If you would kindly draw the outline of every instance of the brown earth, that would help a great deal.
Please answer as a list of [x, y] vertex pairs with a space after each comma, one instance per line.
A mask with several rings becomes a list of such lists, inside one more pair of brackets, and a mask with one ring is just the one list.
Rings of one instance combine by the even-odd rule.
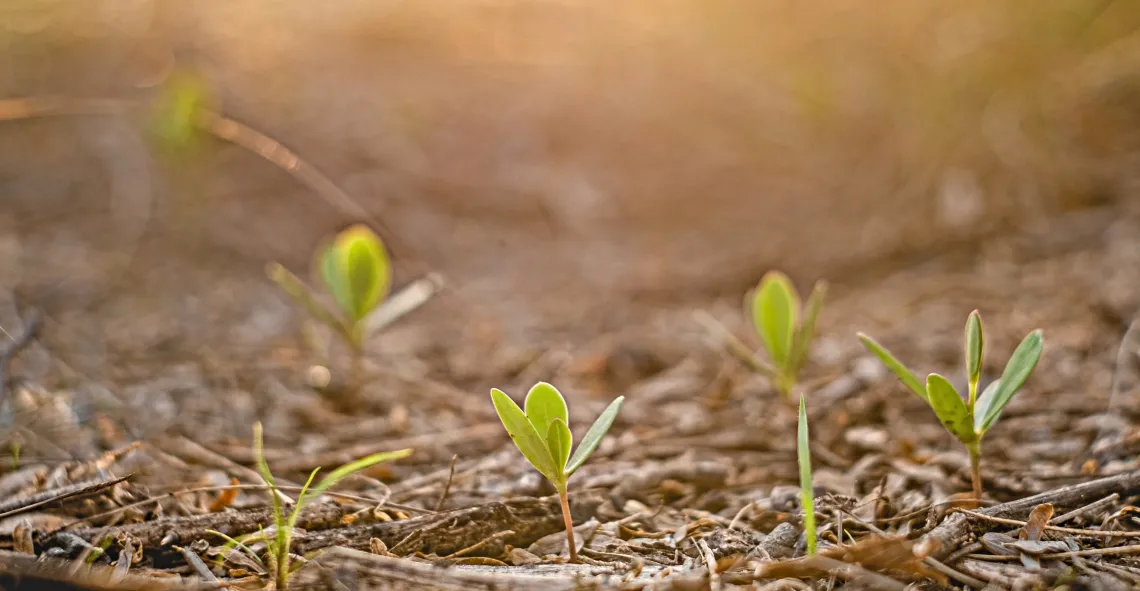
[[[453, 453], [472, 475], [445, 507], [457, 510], [507, 498], [548, 494], [505, 445], [485, 393], [493, 385], [517, 395], [537, 379], [556, 380], [581, 425], [618, 393], [631, 397], [613, 436], [620, 439], [581, 480], [652, 507], [663, 498], [679, 513], [644, 531], [676, 531], [686, 509], [731, 516], [795, 483], [791, 414], [766, 387], [712, 349], [690, 312], [707, 308], [738, 335], [747, 335], [740, 298], [770, 268], [784, 269], [805, 290], [821, 276], [832, 283], [811, 373], [814, 436], [822, 449], [817, 484], [840, 496], [894, 495], [893, 516], [962, 490], [964, 457], [926, 409], [868, 364], [851, 333], [865, 329], [925, 371], [959, 372], [961, 322], [976, 307], [986, 316], [993, 375], [1021, 336], [1041, 326], [1050, 345], [1037, 376], [994, 436], [989, 495], [1004, 502], [1087, 479], [1078, 470], [1094, 440], [1116, 430], [1103, 416], [1127, 416], [1129, 389], [1115, 384], [1119, 346], [1140, 301], [1136, 193], [1140, 10], [1127, 3], [1084, 1], [1026, 11], [1013, 3], [968, 2], [924, 9], [903, 0], [804, 7], [789, 3], [612, 2], [605, 5], [504, 1], [391, 3], [157, 2], [15, 0], [0, 10], [0, 327], [15, 334], [21, 310], [45, 310], [40, 340], [12, 365], [15, 378], [71, 397], [65, 419], [16, 412], [17, 428], [71, 432], [51, 441], [25, 441], [26, 462], [88, 458], [138, 439], [150, 447], [139, 464], [175, 459], [202, 466], [202, 479], [256, 481], [227, 462], [249, 465], [249, 424], [265, 421], [273, 467], [294, 480], [313, 467], [347, 461], [354, 446], [416, 446], [417, 458], [381, 475], [402, 502], [430, 511]], [[251, 151], [204, 134], [192, 153], [172, 153], [148, 134], [152, 102], [174, 69], [201, 74], [217, 111], [278, 141], [346, 192], [390, 245], [400, 285], [438, 271], [448, 288], [373, 342], [374, 363], [388, 374], [356, 408], [342, 414], [301, 383], [313, 358], [300, 340], [301, 314], [264, 278], [264, 265], [277, 260], [302, 273], [319, 241], [360, 216]], [[29, 105], [75, 105], [91, 98], [116, 101], [104, 112], [30, 114]], [[167, 465], [133, 484], [154, 495], [173, 482]], [[1101, 474], [1130, 466], [1120, 450], [1101, 456]], [[645, 493], [605, 479], [605, 471], [645, 479]], [[747, 530], [771, 535], [774, 504]], [[493, 467], [483, 481], [473, 477], [484, 454]]]

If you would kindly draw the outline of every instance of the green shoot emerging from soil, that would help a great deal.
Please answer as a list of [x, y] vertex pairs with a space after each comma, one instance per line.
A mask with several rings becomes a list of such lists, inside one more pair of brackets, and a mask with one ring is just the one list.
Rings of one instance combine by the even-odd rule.
[[805, 400], [802, 393], [800, 397], [798, 419], [797, 450], [801, 484], [801, 503], [804, 513], [804, 520], [803, 524], [807, 542], [807, 552], [809, 556], [816, 554], [817, 540], [814, 507], [814, 495], [809, 440], [809, 435]]
[[945, 377], [935, 373], [928, 375], [925, 385], [886, 349], [864, 334], [857, 334], [865, 347], [873, 353], [913, 392], [929, 404], [944, 426], [967, 447], [970, 457], [973, 494], [980, 502], [982, 494], [980, 470], [981, 440], [1035, 369], [1043, 348], [1043, 335], [1040, 329], [1032, 331], [1025, 337], [1009, 359], [1000, 378], [992, 383], [979, 395], [977, 390], [983, 363], [983, 329], [980, 314], [976, 309], [968, 317], [965, 332], [965, 355], [968, 383], [968, 392], [965, 400]]
[[567, 497], [567, 482], [570, 476], [581, 467], [598, 446], [616, 418], [624, 397], [617, 397], [595, 421], [571, 457], [572, 435], [568, 425], [568, 409], [562, 394], [551, 384], [539, 382], [529, 390], [524, 403], [525, 413], [512, 399], [499, 389], [491, 389], [491, 395], [495, 408], [505, 428], [518, 448], [530, 463], [553, 484], [558, 493], [564, 518], [571, 562], [579, 562], [573, 532], [573, 523]]
[[755, 328], [772, 363], [772, 367], [757, 364], [753, 369], [758, 369], [774, 380], [776, 388], [789, 400], [807, 356], [810, 344], [814, 334], [816, 320], [821, 309], [826, 291], [826, 283], [820, 280], [816, 283], [805, 305], [801, 306], [800, 297], [795, 287], [787, 276], [777, 271], [770, 271], [762, 279], [758, 286], [748, 294], [746, 304]]
[[412, 453], [411, 449], [377, 453], [346, 464], [335, 470], [314, 486], [310, 486], [320, 468], [313, 470], [295, 502], [292, 512], [287, 515], [274, 478], [265, 459], [262, 427], [259, 421], [254, 426], [254, 451], [257, 469], [269, 490], [275, 523], [273, 538], [266, 540], [271, 558], [271, 567], [275, 575], [276, 589], [287, 589], [289, 573], [290, 550], [294, 529], [303, 508], [309, 501], [318, 497], [334, 485], [355, 473], [378, 464], [407, 457]]
[[391, 273], [388, 255], [379, 237], [364, 225], [355, 225], [338, 234], [333, 241], [322, 249], [316, 261], [319, 277], [333, 297], [340, 313], [335, 313], [321, 304], [301, 281], [278, 264], [270, 267], [270, 276], [289, 295], [301, 305], [316, 319], [324, 323], [340, 335], [354, 351], [360, 352], [367, 337], [365, 319], [383, 301], [390, 289]]

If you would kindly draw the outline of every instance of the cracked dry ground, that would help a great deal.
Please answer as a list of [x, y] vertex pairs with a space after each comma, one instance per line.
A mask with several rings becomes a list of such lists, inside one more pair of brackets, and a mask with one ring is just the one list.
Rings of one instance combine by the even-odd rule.
[[[0, 479], [4, 499], [0, 572], [5, 589], [66, 580], [54, 588], [262, 588], [270, 583], [262, 562], [241, 551], [227, 552], [218, 531], [233, 537], [273, 525], [265, 494], [252, 467], [251, 426], [258, 419], [266, 425], [268, 462], [283, 485], [297, 485], [316, 466], [326, 470], [366, 454], [411, 446], [414, 456], [354, 477], [303, 511], [293, 551], [305, 560], [290, 582], [293, 589], [649, 589], [986, 587], [1134, 588], [1140, 581], [1140, 510], [1130, 505], [1140, 493], [1136, 421], [1140, 336], [1128, 330], [1140, 299], [1140, 223], [1109, 208], [1058, 218], [1036, 233], [994, 240], [832, 287], [805, 381], [811, 427], [821, 553], [805, 558], [798, 497], [794, 408], [710, 343], [688, 308], [658, 310], [653, 321], [603, 335], [576, 335], [535, 350], [463, 344], [456, 354], [390, 352], [373, 360], [372, 381], [358, 399], [341, 401], [306, 387], [306, 369], [313, 360], [298, 332], [262, 350], [162, 353], [85, 365], [58, 344], [67, 327], [49, 316], [38, 339], [10, 364], [8, 438], [21, 441], [20, 456]], [[940, 371], [960, 380], [963, 319], [978, 307], [987, 321], [987, 373], [996, 375], [1013, 347], [1031, 328], [1044, 328], [1047, 346], [1037, 372], [984, 441], [983, 467], [987, 504], [973, 511], [952, 502], [970, 489], [966, 454], [923, 405], [859, 347], [854, 331], [869, 332], [921, 373]], [[628, 398], [617, 423], [592, 460], [571, 479], [571, 499], [583, 564], [569, 565], [555, 492], [521, 458], [495, 417], [485, 387], [496, 384], [518, 398], [538, 379], [553, 381], [568, 395], [575, 430], [583, 428], [618, 393]], [[750, 340], [735, 296], [703, 306], [736, 334]], [[413, 339], [414, 330], [396, 328], [390, 339]], [[431, 317], [431, 303], [414, 314]]]

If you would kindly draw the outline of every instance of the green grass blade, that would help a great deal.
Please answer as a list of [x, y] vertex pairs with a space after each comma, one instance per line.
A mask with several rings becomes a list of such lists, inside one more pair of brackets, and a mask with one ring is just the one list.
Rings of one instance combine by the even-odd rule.
[[965, 346], [967, 374], [971, 387], [971, 393], [975, 392], [976, 385], [980, 377], [983, 355], [984, 342], [982, 321], [978, 311], [974, 310], [968, 317], [965, 333]]
[[921, 398], [929, 403], [929, 397], [923, 384], [917, 377], [886, 349], [870, 337], [862, 333], [857, 333], [858, 338], [868, 350], [874, 354], [913, 392]]
[[293, 530], [303, 508], [307, 503], [311, 496], [307, 494], [312, 483], [321, 467], [316, 467], [310, 474], [298, 495], [297, 500], [287, 522], [285, 530], [278, 530], [277, 534], [279, 543], [284, 543], [287, 550], [291, 539]]
[[411, 448], [393, 451], [376, 453], [343, 465], [332, 472], [318, 483], [309, 493], [310, 498], [318, 496], [351, 475], [376, 465], [406, 458], [414, 452]]
[[817, 545], [814, 506], [814, 496], [811, 460], [810, 453], [810, 442], [805, 399], [801, 393], [798, 417], [797, 448], [797, 456], [800, 470], [801, 502], [804, 512], [804, 527], [807, 540], [807, 555], [815, 555]]
[[560, 419], [564, 424], [569, 425], [568, 410], [565, 400], [557, 388], [547, 382], [538, 382], [530, 389], [524, 401], [525, 414], [537, 433], [545, 435], [554, 419]]
[[253, 427], [254, 437], [254, 452], [256, 468], [269, 490], [269, 495], [271, 500], [275, 524], [279, 531], [283, 528], [285, 524], [282, 503], [277, 493], [277, 486], [265, 458], [263, 438], [263, 428], [261, 422], [256, 422]]
[[560, 472], [560, 476], [565, 477], [565, 468], [569, 459], [573, 441], [572, 433], [564, 421], [556, 417], [550, 424], [546, 436], [547, 445], [551, 456], [555, 463], [555, 468]]
[[815, 332], [815, 325], [825, 299], [827, 288], [827, 283], [821, 280], [816, 283], [804, 307], [804, 316], [795, 333], [789, 358], [789, 371], [795, 377], [805, 364]]
[[755, 327], [773, 362], [782, 371], [786, 370], [800, 311], [800, 301], [793, 284], [785, 275], [777, 271], [770, 271], [763, 278], [751, 297], [751, 314]]
[[951, 383], [939, 374], [932, 374], [928, 377], [927, 390], [930, 405], [939, 419], [947, 430], [965, 444], [971, 443], [976, 440], [972, 418], [966, 404]]
[[620, 396], [611, 403], [599, 416], [590, 428], [569, 461], [565, 471], [567, 478], [584, 464], [588, 458], [596, 449], [614, 422], [624, 400], [624, 396]]
[[539, 472], [552, 481], [557, 479], [562, 471], [555, 470], [554, 463], [543, 437], [541, 437], [524, 413], [512, 399], [498, 388], [490, 390], [495, 408], [505, 428], [520, 451], [524, 456]]
[[987, 406], [978, 432], [983, 434], [990, 428], [1018, 390], [1022, 387], [1034, 370], [1038, 362], [1043, 349], [1043, 332], [1039, 329], [1028, 334], [1019, 345], [1010, 358], [999, 380], [999, 385], [993, 395], [987, 402]]

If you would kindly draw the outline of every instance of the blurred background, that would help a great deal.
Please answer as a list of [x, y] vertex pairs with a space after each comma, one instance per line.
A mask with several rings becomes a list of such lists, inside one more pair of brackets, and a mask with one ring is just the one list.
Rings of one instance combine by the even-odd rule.
[[394, 254], [398, 285], [438, 270], [449, 289], [406, 321], [408, 348], [488, 347], [609, 331], [650, 318], [655, 310], [741, 296], [768, 268], [780, 267], [804, 286], [819, 276], [841, 285], [872, 285], [881, 272], [1005, 232], [1049, 233], [1054, 219], [1095, 207], [1131, 216], [1140, 165], [1140, 3], [1106, 0], [913, 2], [701, 0], [342, 0], [324, 3], [275, 0], [3, 0], [0, 4], [0, 326], [14, 326], [22, 304], [48, 311], [54, 349], [88, 357], [255, 348], [295, 331], [298, 312], [267, 283], [262, 269], [272, 260], [304, 273], [320, 239], [359, 218], [359, 211], [307, 185], [265, 157], [200, 130], [185, 130], [190, 104], [203, 105], [278, 142], [366, 211]]

